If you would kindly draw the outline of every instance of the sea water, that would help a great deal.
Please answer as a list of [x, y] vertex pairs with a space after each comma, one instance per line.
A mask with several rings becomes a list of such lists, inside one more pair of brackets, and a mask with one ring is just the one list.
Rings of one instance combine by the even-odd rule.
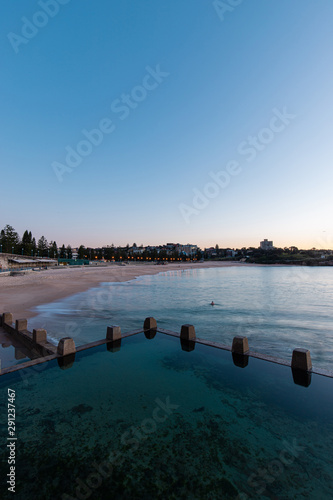
[[[229, 352], [199, 344], [192, 350], [183, 350], [178, 338], [159, 333], [152, 339], [147, 339], [143, 333], [123, 339], [115, 348], [109, 343], [76, 354], [74, 363], [59, 367], [57, 360], [24, 369], [0, 377], [4, 403], [9, 388], [16, 393], [16, 491], [14, 495], [6, 490], [4, 478], [2, 499], [35, 500], [61, 499], [126, 500], [159, 499], [207, 500], [294, 499], [327, 500], [332, 498], [333, 438], [333, 421], [332, 378], [313, 374], [309, 387], [295, 384], [289, 367], [250, 358], [246, 368], [235, 366]], [[1, 452], [0, 471], [3, 479], [8, 473], [7, 423], [2, 419], [0, 429], [4, 442]]]
[[[123, 283], [102, 283], [100, 286], [53, 303], [39, 306], [37, 310], [38, 315], [29, 321], [29, 328], [46, 328], [51, 339], [56, 341], [65, 336], [73, 337], [77, 346], [105, 337], [107, 326], [119, 324], [124, 332], [141, 328], [145, 317], [152, 316], [156, 318], [159, 327], [179, 331], [182, 324], [189, 323], [195, 325], [197, 337], [231, 345], [234, 335], [244, 335], [248, 337], [251, 350], [289, 360], [293, 349], [298, 347], [310, 349], [314, 367], [333, 369], [333, 268], [328, 267], [264, 266], [245, 266], [186, 270], [172, 270], [151, 276], [145, 276]], [[215, 306], [209, 305], [214, 300]]]

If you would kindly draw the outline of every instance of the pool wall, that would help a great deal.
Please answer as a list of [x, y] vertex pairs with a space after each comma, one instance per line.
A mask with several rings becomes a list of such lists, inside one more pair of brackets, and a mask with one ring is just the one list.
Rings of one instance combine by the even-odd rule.
[[250, 350], [247, 337], [238, 336], [233, 338], [232, 346], [197, 338], [194, 325], [186, 324], [182, 325], [179, 333], [169, 330], [158, 328], [155, 318], [147, 317], [144, 321], [143, 328], [125, 333], [121, 333], [121, 327], [114, 325], [107, 327], [106, 338], [76, 347], [73, 339], [69, 337], [62, 338], [56, 346], [47, 341], [47, 332], [43, 329], [34, 329], [32, 333], [27, 328], [27, 319], [16, 320], [15, 326], [12, 322], [12, 313], [2, 313], [0, 317], [0, 326], [16, 340], [20, 341], [26, 347], [30, 348], [33, 353], [37, 352], [41, 355], [36, 359], [0, 370], [0, 375], [3, 375], [52, 360], [57, 359], [59, 366], [63, 369], [70, 368], [75, 360], [75, 353], [101, 345], [106, 344], [109, 351], [118, 351], [121, 347], [121, 339], [144, 332], [145, 336], [149, 339], [153, 339], [158, 332], [180, 338], [181, 349], [188, 352], [194, 351], [196, 343], [231, 352], [233, 363], [240, 368], [246, 368], [251, 357], [282, 365], [291, 367], [293, 380], [297, 385], [309, 386], [311, 382], [311, 374], [315, 373], [324, 376], [333, 378], [333, 372], [325, 369], [314, 369], [312, 365], [310, 351], [306, 349], [294, 348], [291, 361], [254, 352]]

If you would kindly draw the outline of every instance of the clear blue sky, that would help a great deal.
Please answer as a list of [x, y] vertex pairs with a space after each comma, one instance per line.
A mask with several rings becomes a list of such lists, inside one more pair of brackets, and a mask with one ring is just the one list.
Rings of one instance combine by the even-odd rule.
[[[333, 5], [332, 0], [246, 0], [224, 12], [208, 0], [135, 1], [20, 0], [2, 2], [0, 21], [1, 99], [0, 132], [1, 160], [0, 225], [12, 224], [21, 235], [27, 227], [38, 239], [41, 235], [60, 244], [95, 246], [111, 244], [158, 244], [168, 242], [196, 243], [203, 247], [218, 244], [222, 247], [257, 246], [264, 237], [273, 240], [276, 246], [333, 247], [332, 208], [333, 171], [332, 167]], [[66, 161], [66, 146], [81, 153]], [[82, 131], [90, 131], [102, 126], [103, 131], [87, 138]], [[212, 172], [224, 179], [219, 185], [210, 177]]]

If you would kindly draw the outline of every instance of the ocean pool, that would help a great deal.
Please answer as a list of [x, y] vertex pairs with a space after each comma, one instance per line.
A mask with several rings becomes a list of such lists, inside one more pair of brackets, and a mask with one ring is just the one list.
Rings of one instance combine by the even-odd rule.
[[[230, 352], [196, 343], [193, 350], [182, 350], [180, 339], [159, 333], [150, 341], [141, 333], [121, 340], [121, 346], [109, 343], [77, 353], [73, 364], [62, 370], [56, 360], [1, 376], [0, 381], [3, 396], [11, 389], [16, 391], [16, 430], [17, 436], [16, 491], [15, 498], [22, 500], [90, 498], [98, 500], [111, 499], [238, 499], [330, 499], [333, 486], [333, 379], [314, 374], [308, 388], [295, 384], [289, 367], [251, 358], [246, 369], [235, 366]], [[3, 445], [1, 469], [3, 479], [8, 472], [7, 451]], [[1, 423], [1, 436], [7, 436], [7, 425]], [[6, 492], [2, 498], [12, 498], [12, 493]]]

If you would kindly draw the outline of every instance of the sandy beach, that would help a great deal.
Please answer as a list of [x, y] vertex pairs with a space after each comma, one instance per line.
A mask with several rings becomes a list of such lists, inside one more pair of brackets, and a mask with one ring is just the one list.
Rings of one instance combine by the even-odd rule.
[[121, 282], [128, 281], [140, 276], [157, 274], [161, 272], [174, 271], [185, 269], [197, 269], [219, 267], [242, 266], [240, 267], [255, 266], [255, 264], [246, 264], [235, 262], [209, 262], [204, 263], [190, 263], [170, 264], [163, 266], [159, 266], [151, 264], [135, 264], [123, 265], [113, 264], [102, 267], [93, 266], [58, 268], [29, 273], [19, 276], [0, 276], [0, 312], [12, 312], [15, 319], [32, 317], [36, 314], [33, 309], [39, 305], [52, 302], [89, 289], [98, 285], [102, 282]]

